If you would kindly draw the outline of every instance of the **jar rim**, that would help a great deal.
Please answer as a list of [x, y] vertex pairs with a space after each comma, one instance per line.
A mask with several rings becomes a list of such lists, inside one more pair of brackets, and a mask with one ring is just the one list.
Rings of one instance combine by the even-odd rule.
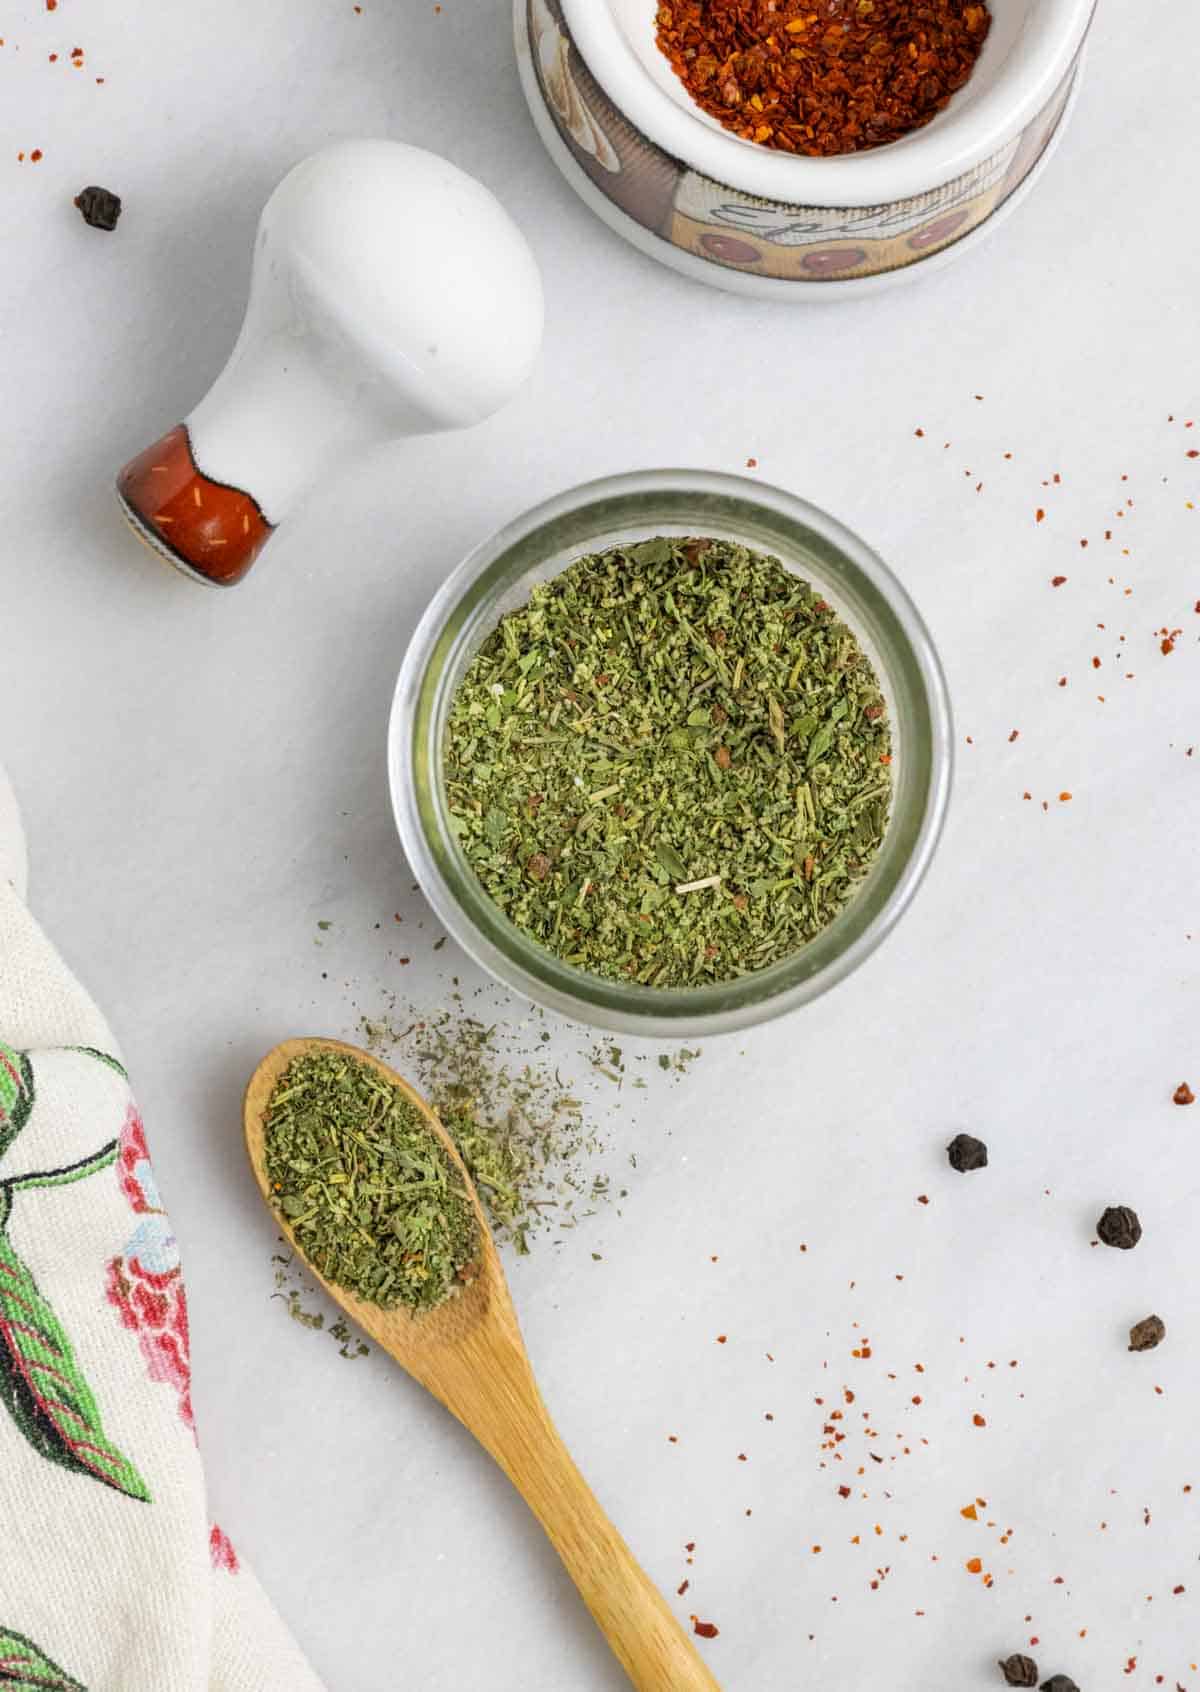
[[[926, 625], [903, 586], [881, 559], [836, 519], [787, 491], [741, 477], [696, 470], [634, 472], [597, 480], [566, 491], [518, 517], [469, 554], [438, 590], [414, 632], [397, 681], [388, 730], [388, 770], [394, 816], [409, 863], [442, 924], [468, 954], [492, 976], [531, 1000], [584, 1023], [628, 1034], [697, 1038], [754, 1026], [808, 1002], [843, 979], [879, 945], [908, 906], [931, 860], [944, 823], [953, 765], [950, 705], [944, 676]], [[565, 963], [517, 929], [487, 895], [454, 841], [441, 788], [441, 749], [448, 706], [470, 653], [498, 619], [500, 598], [540, 566], [544, 574], [601, 545], [620, 527], [639, 534], [670, 532], [671, 524], [654, 515], [674, 503], [695, 518], [674, 524], [679, 534], [726, 530], [758, 549], [792, 551], [818, 579], [834, 581], [837, 607], [855, 602], [849, 622], [882, 655], [880, 678], [890, 702], [899, 701], [908, 722], [889, 824], [879, 859], [852, 899], [808, 945], [774, 966], [724, 982], [679, 990], [610, 981]]]

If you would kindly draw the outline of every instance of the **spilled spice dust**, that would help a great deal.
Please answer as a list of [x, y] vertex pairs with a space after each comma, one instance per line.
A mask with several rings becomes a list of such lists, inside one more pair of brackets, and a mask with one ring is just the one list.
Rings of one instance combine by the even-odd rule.
[[271, 1296], [283, 1302], [290, 1318], [300, 1326], [317, 1331], [324, 1331], [337, 1344], [340, 1356], [350, 1361], [370, 1354], [370, 1348], [350, 1327], [344, 1317], [338, 1316], [328, 1323], [322, 1310], [306, 1307], [304, 1300], [322, 1296], [300, 1260], [291, 1252], [274, 1254], [271, 1260], [274, 1270], [274, 1291]]
[[582, 1100], [551, 1061], [529, 1056], [530, 1038], [506, 1023], [487, 1024], [468, 1013], [457, 995], [451, 1007], [427, 1016], [395, 1003], [386, 1013], [359, 1020], [366, 1047], [405, 1074], [431, 1103], [463, 1157], [499, 1239], [511, 1239], [520, 1253], [526, 1253], [539, 1231], [571, 1229], [602, 1204], [627, 1195], [594, 1166], [604, 1142], [585, 1117]]

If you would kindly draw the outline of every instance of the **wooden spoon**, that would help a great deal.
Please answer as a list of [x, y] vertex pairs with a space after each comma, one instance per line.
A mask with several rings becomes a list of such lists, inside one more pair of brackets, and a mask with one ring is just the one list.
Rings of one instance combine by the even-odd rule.
[[403, 1308], [384, 1310], [327, 1281], [308, 1263], [328, 1295], [380, 1346], [457, 1417], [505, 1472], [537, 1518], [633, 1685], [641, 1692], [721, 1692], [663, 1598], [604, 1513], [574, 1463], [545, 1408], [532, 1371], [493, 1238], [473, 1184], [454, 1145], [431, 1108], [401, 1076], [371, 1054], [333, 1040], [293, 1039], [276, 1046], [262, 1061], [249, 1083], [243, 1108], [246, 1142], [254, 1175], [276, 1223], [298, 1255], [305, 1258], [286, 1221], [271, 1203], [265, 1149], [265, 1109], [279, 1076], [293, 1059], [316, 1050], [338, 1051], [371, 1066], [417, 1107], [460, 1171], [478, 1220], [480, 1274], [461, 1294], [431, 1312], [415, 1314]]

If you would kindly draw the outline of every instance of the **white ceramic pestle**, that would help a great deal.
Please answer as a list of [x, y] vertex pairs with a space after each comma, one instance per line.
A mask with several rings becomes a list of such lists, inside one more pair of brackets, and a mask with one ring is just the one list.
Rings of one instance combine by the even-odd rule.
[[490, 191], [443, 158], [394, 141], [340, 142], [301, 162], [276, 187], [259, 221], [247, 315], [226, 368], [186, 420], [128, 464], [118, 478], [118, 493], [131, 525], [155, 550], [198, 580], [222, 586], [239, 581], [301, 494], [340, 465], [388, 438], [473, 425], [503, 406], [525, 379], [539, 351], [544, 302], [536, 261], [519, 230]]

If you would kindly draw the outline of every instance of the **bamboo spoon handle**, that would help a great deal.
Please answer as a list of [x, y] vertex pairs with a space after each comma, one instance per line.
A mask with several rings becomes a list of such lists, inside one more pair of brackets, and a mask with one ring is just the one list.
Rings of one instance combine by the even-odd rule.
[[647, 1576], [587, 1485], [545, 1408], [523, 1352], [496, 1345], [494, 1334], [476, 1363], [485, 1373], [452, 1371], [455, 1380], [444, 1379], [434, 1388], [506, 1473], [543, 1528], [592, 1615], [637, 1692], [720, 1692], [719, 1686], [657, 1588]]

